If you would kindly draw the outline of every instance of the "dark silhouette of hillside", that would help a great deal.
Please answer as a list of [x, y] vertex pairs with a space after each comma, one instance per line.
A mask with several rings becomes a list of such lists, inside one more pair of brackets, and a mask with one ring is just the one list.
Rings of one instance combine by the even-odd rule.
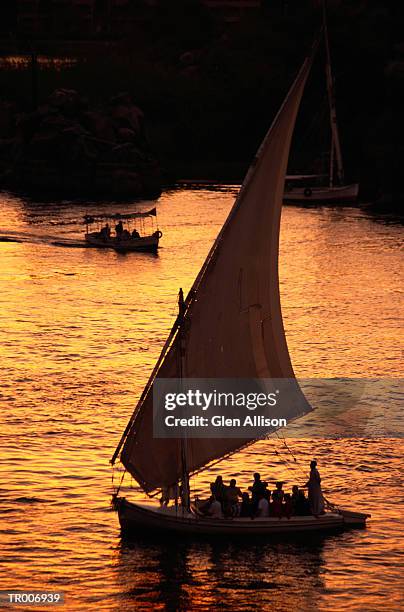
[[[128, 91], [144, 111], [147, 119], [146, 129], [152, 149], [157, 151], [168, 178], [239, 179], [271, 122], [320, 24], [320, 13], [314, 2], [263, 2], [261, 11], [244, 14], [240, 21], [228, 23], [219, 19], [197, 0], [179, 0], [170, 4], [161, 0], [143, 18], [133, 19], [120, 37], [115, 33], [108, 42], [104, 39], [78, 42], [31, 40], [31, 48], [49, 56], [68, 56], [75, 59], [74, 63], [61, 67], [56, 64], [40, 64], [38, 71], [38, 100], [44, 100], [57, 87], [72, 88], [87, 96], [95, 104], [103, 102], [119, 91]], [[404, 84], [404, 49], [401, 7], [378, 0], [346, 1], [332, 3], [329, 12], [329, 27], [336, 88], [338, 118], [348, 179], [360, 180], [362, 199], [374, 199], [380, 196], [397, 201], [404, 199], [398, 178], [403, 161], [401, 100]], [[306, 91], [293, 145], [291, 164], [309, 169], [319, 163], [327, 145], [327, 123], [320, 123], [326, 98], [321, 52]], [[24, 68], [10, 70], [3, 67], [0, 73], [0, 95], [21, 111], [30, 109], [32, 76], [28, 62]], [[0, 121], [0, 138], [11, 128]]]

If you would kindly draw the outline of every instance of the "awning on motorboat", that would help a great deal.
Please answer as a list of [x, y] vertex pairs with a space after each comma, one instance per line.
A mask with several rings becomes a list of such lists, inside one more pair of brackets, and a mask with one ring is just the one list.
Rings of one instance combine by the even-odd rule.
[[130, 219], [143, 218], [153, 216], [157, 216], [156, 207], [144, 212], [139, 212], [124, 214], [119, 213], [98, 215], [84, 215], [84, 221], [87, 225], [98, 221], [109, 220], [126, 220]]

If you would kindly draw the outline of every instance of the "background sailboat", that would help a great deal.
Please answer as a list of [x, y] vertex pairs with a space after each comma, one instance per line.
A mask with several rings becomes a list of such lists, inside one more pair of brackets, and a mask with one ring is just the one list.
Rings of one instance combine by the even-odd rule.
[[179, 314], [144, 391], [113, 456], [113, 464], [119, 455], [122, 464], [148, 494], [181, 483], [185, 499], [181, 512], [175, 508], [159, 508], [146, 504], [135, 504], [114, 496], [123, 530], [149, 528], [192, 533], [265, 533], [280, 531], [320, 530], [341, 527], [351, 522], [363, 524], [366, 516], [356, 514], [328, 513], [322, 517], [295, 517], [281, 525], [277, 519], [247, 520], [243, 519], [219, 520], [204, 518], [189, 510], [189, 476], [255, 441], [241, 438], [229, 439], [178, 439], [153, 437], [153, 388], [157, 379], [187, 378], [214, 379], [220, 378], [253, 379], [264, 388], [266, 379], [290, 379], [287, 413], [278, 414], [274, 408], [273, 417], [282, 416], [292, 420], [311, 410], [294, 376], [286, 342], [281, 313], [278, 272], [278, 252], [281, 209], [290, 144], [300, 101], [318, 42], [310, 54], [303, 64], [282, 106], [253, 161], [231, 211], [186, 299], [180, 293]]
[[[337, 119], [333, 76], [332, 71], [325, 3], [323, 0], [323, 33], [325, 49], [325, 67], [331, 138], [329, 157], [329, 168], [328, 175], [305, 174], [297, 175], [290, 175], [286, 176], [287, 184], [283, 201], [293, 203], [308, 203], [312, 201], [318, 203], [353, 203], [358, 198], [359, 184], [346, 184], [345, 181], [343, 161]], [[328, 179], [328, 185], [324, 185], [324, 179]]]

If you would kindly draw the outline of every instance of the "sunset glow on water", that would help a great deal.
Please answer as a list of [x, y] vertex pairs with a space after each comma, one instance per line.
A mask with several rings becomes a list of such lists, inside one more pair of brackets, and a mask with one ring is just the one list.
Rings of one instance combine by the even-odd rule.
[[[82, 217], [86, 213], [148, 210], [154, 203], [97, 205], [62, 203], [32, 203], [13, 196], [0, 196], [1, 235], [19, 242], [0, 242], [1, 258], [0, 362], [1, 372], [1, 433], [0, 588], [42, 588], [65, 591], [65, 610], [213, 610], [219, 597], [224, 609], [247, 610], [265, 605], [274, 610], [401, 610], [401, 577], [400, 565], [402, 441], [369, 435], [368, 439], [293, 440], [295, 463], [279, 438], [261, 442], [194, 479], [193, 488], [203, 496], [217, 474], [237, 478], [239, 486], [247, 487], [257, 468], [267, 480], [286, 480], [286, 489], [307, 479], [308, 461], [317, 457], [327, 498], [372, 514], [368, 529], [297, 542], [226, 543], [208, 542], [121, 542], [117, 517], [110, 509], [111, 475], [109, 461], [176, 316], [178, 287], [188, 291], [235, 198], [235, 186], [208, 190], [178, 190], [165, 193], [157, 203], [159, 225], [163, 235], [158, 256], [74, 247], [83, 237]], [[400, 333], [402, 258], [402, 226], [370, 218], [356, 209], [309, 209], [284, 207], [282, 220], [280, 263], [281, 298], [287, 339], [297, 377], [344, 377], [393, 379], [402, 376]], [[398, 417], [399, 400], [385, 408], [386, 419]], [[70, 240], [72, 248], [53, 246], [53, 240]]]

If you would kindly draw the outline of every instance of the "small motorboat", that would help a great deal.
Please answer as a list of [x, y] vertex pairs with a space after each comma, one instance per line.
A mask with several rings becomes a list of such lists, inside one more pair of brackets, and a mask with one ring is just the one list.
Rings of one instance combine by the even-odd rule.
[[[158, 229], [156, 207], [148, 211], [125, 214], [119, 213], [93, 216], [87, 215], [83, 218], [86, 226], [85, 239], [87, 246], [99, 248], [109, 248], [119, 252], [127, 252], [136, 251], [157, 253], [159, 241], [162, 236], [162, 232]], [[113, 235], [109, 222], [116, 222]]]

